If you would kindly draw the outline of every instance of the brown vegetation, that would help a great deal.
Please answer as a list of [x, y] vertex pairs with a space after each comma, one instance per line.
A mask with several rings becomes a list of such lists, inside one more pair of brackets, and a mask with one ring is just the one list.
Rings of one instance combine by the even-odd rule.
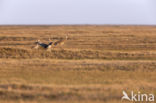
[[[81, 103], [121, 103], [122, 90], [129, 91], [140, 91], [144, 93], [152, 93], [156, 94], [156, 26], [0, 26], [0, 103]], [[52, 41], [58, 41], [63, 39], [66, 34], [70, 34], [68, 40], [61, 46], [53, 46], [51, 51], [32, 49], [35, 45], [35, 41], [39, 39], [48, 44], [50, 36]], [[129, 101], [122, 101], [125, 103]]]

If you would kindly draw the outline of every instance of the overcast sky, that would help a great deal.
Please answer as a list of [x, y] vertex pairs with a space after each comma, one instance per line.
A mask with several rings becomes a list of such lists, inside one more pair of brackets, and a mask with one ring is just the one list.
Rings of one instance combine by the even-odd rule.
[[151, 25], [152, 24], [156, 25], [156, 0], [0, 0], [0, 25], [5, 24], [139, 24], [147, 24]]

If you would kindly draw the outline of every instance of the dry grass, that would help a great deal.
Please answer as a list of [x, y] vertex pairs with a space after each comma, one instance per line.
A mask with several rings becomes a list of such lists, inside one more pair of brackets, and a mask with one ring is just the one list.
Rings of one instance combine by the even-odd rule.
[[24, 59], [37, 58], [44, 59], [42, 58], [51, 59], [95, 59], [112, 60], [156, 60], [156, 52], [154, 51], [108, 51], [90, 50], [71, 50], [55, 49], [50, 51], [40, 50], [33, 50], [18, 48], [2, 47], [4, 48], [0, 48], [0, 56], [1, 58], [5, 58]]
[[[0, 26], [0, 102], [3, 103], [74, 103], [121, 103], [122, 90], [131, 91], [140, 91], [144, 93], [152, 93], [156, 94], [156, 49], [156, 26]], [[69, 33], [69, 39], [63, 46], [53, 47], [51, 51], [37, 50], [31, 49], [35, 46], [34, 42], [38, 39], [46, 43], [48, 43], [49, 36], [53, 42], [54, 41], [64, 38], [67, 33]], [[128, 101], [124, 101], [124, 103], [129, 103]]]

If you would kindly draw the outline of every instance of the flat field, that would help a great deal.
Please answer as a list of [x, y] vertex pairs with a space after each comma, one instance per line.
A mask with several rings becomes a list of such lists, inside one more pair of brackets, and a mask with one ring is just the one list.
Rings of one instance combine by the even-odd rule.
[[[156, 95], [156, 26], [98, 26], [94, 25], [90, 26], [65, 26], [62, 25], [58, 26], [0, 26], [0, 103], [122, 103], [131, 103], [125, 100], [121, 101], [123, 95], [121, 91], [125, 90], [128, 94], [133, 90], [136, 94], [139, 91], [147, 94], [152, 93]], [[33, 48], [36, 44], [35, 43], [38, 39], [45, 43], [49, 43], [49, 37], [53, 42], [65, 37], [66, 34], [69, 34], [69, 39], [65, 41], [64, 45], [60, 46], [52, 46], [51, 51], [41, 50], [37, 50]]]

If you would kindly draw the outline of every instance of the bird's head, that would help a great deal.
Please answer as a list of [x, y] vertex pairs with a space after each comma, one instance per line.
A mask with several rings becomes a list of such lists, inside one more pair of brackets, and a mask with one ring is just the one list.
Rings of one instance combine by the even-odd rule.
[[37, 44], [41, 43], [40, 42], [40, 40], [38, 40], [34, 43]]

